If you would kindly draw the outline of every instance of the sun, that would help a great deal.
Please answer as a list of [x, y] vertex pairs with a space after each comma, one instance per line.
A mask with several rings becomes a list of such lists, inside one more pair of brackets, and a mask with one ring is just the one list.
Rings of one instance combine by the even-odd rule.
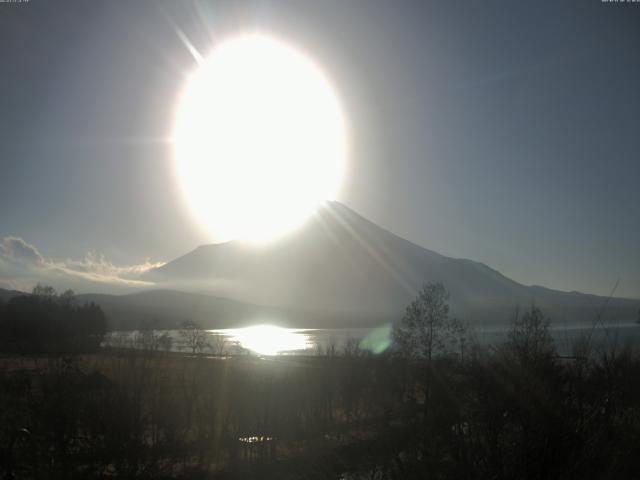
[[185, 196], [194, 214], [218, 241], [237, 239], [256, 241], [270, 240], [298, 226], [322, 203], [335, 198], [342, 182], [347, 152], [347, 138], [345, 121], [337, 96], [326, 76], [310, 58], [285, 42], [262, 34], [244, 34], [222, 41], [202, 61], [196, 71], [189, 76], [178, 103], [173, 134], [177, 175]]

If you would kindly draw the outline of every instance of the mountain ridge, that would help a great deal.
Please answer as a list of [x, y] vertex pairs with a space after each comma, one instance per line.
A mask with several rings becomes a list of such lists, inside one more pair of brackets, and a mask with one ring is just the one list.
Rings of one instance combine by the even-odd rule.
[[[78, 302], [95, 302], [104, 309], [113, 328], [125, 329], [154, 324], [158, 327], [173, 328], [186, 320], [194, 320], [209, 328], [223, 328], [263, 323], [302, 328], [343, 327], [369, 327], [398, 320], [421, 286], [427, 282], [442, 282], [450, 293], [451, 315], [474, 324], [497, 324], [509, 322], [518, 307], [539, 306], [554, 322], [583, 322], [595, 319], [604, 304], [608, 320], [636, 321], [640, 305], [640, 300], [600, 296], [572, 291], [564, 292], [537, 285], [527, 286], [513, 280], [486, 264], [470, 259], [449, 257], [423, 247], [379, 226], [339, 202], [328, 202], [296, 230], [269, 244], [253, 245], [236, 241], [198, 246], [191, 251], [140, 276], [141, 280], [152, 282], [153, 287], [124, 295], [78, 294]], [[0, 290], [0, 298], [6, 301], [20, 292]]]
[[[535, 304], [547, 309], [550, 315], [559, 315], [570, 320], [593, 313], [593, 302], [607, 299], [596, 295], [560, 291], [537, 286], [526, 286], [511, 279], [486, 264], [469, 259], [448, 257], [409, 241], [379, 226], [339, 202], [329, 202], [297, 230], [270, 244], [259, 246], [250, 246], [237, 241], [199, 246], [190, 252], [148, 273], [145, 278], [161, 285], [180, 286], [187, 290], [197, 290], [256, 304], [292, 308], [300, 308], [370, 317], [372, 322], [397, 317], [414, 297], [421, 284], [430, 281], [441, 281], [451, 294], [452, 313], [476, 321], [499, 321], [512, 314], [516, 306]], [[616, 299], [608, 301], [625, 318], [630, 318], [637, 302], [632, 299]]]

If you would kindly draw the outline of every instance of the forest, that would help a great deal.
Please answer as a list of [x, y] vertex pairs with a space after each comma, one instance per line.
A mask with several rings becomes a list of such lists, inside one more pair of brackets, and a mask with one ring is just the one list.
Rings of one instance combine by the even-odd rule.
[[[507, 342], [485, 347], [475, 342], [468, 326], [449, 316], [447, 290], [440, 284], [426, 284], [394, 327], [392, 348], [377, 356], [351, 343], [343, 350], [329, 349], [312, 356], [209, 355], [197, 347], [181, 352], [160, 348], [100, 348], [107, 321], [97, 305], [75, 305], [72, 293], [58, 294], [44, 286], [28, 296], [14, 298], [1, 307], [0, 408], [0, 473], [4, 478], [305, 479], [542, 479], [637, 478], [640, 449], [640, 357], [637, 351], [611, 342], [597, 345], [587, 336], [575, 345], [572, 355], [559, 355], [549, 332], [549, 320], [535, 305], [514, 315]], [[142, 338], [161, 346], [162, 331], [147, 331]]]

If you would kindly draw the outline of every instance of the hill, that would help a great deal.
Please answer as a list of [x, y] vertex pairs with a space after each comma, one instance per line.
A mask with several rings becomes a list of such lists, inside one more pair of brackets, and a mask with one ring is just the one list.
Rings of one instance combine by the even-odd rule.
[[195, 321], [204, 327], [213, 329], [239, 327], [262, 323], [293, 327], [320, 325], [335, 327], [340, 325], [340, 319], [336, 317], [328, 317], [305, 311], [256, 305], [204, 294], [167, 290], [152, 290], [126, 295], [84, 294], [76, 296], [79, 303], [92, 302], [101, 306], [109, 321], [109, 329], [123, 330], [145, 326], [152, 326], [156, 328], [175, 328], [187, 320]]

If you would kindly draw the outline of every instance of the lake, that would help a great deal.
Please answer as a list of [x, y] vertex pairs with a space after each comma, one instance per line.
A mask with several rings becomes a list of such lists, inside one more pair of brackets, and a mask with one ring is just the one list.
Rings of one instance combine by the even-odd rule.
[[[194, 332], [188, 337], [183, 334], [181, 330], [167, 330], [124, 332], [114, 332], [104, 342], [104, 346], [163, 349], [174, 351], [193, 351], [192, 345], [198, 345], [195, 350], [205, 353], [228, 355], [232, 354], [249, 353], [266, 356], [275, 355], [315, 355], [319, 353], [341, 353], [348, 349], [361, 348], [377, 354], [384, 352], [390, 345], [391, 325], [383, 325], [375, 328], [313, 329], [303, 329], [287, 328], [270, 325], [256, 325], [250, 327], [231, 329], [217, 329]], [[593, 324], [552, 325], [550, 330], [558, 351], [561, 355], [571, 355], [575, 342], [590, 337], [594, 346], [605, 347], [615, 345], [620, 346], [640, 344], [640, 325], [633, 323], [624, 323], [593, 327]], [[508, 339], [509, 327], [502, 325], [494, 326], [478, 326], [471, 329], [471, 335], [480, 345], [499, 345]], [[195, 339], [194, 334], [200, 337]]]

